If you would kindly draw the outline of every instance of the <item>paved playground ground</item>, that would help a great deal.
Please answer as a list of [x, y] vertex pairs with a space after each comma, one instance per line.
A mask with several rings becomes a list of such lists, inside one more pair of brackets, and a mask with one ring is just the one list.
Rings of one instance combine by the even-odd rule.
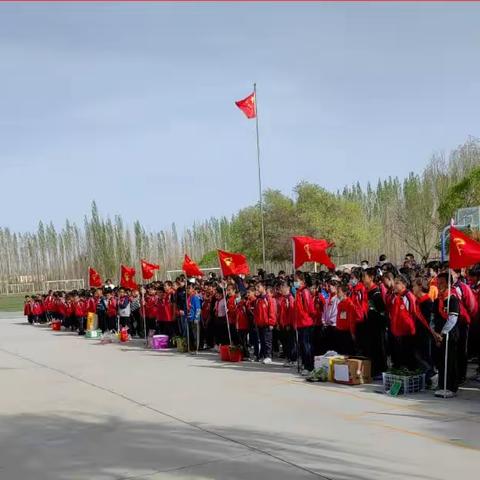
[[195, 356], [169, 351], [146, 351], [141, 341], [106, 345], [71, 334], [28, 325], [20, 314], [4, 313], [0, 316], [0, 474], [1, 480], [240, 479], [258, 480], [309, 479], [410, 479], [432, 480], [477, 478], [480, 461], [480, 389], [474, 385], [463, 388], [455, 400], [436, 399], [428, 392], [406, 397], [393, 398], [379, 393], [379, 385], [351, 387], [333, 384], [310, 384], [279, 364], [268, 366], [245, 362], [238, 364], [221, 363], [212, 351]]

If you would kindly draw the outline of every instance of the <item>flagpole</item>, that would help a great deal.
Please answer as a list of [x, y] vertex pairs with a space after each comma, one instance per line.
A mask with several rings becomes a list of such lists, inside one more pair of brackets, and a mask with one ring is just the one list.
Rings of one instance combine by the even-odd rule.
[[[297, 366], [297, 373], [300, 373], [301, 368], [300, 367], [300, 355], [299, 342], [299, 338], [297, 325], [296, 318], [295, 321], [295, 330], [296, 344]], [[294, 282], [295, 280], [295, 242], [293, 238], [292, 239], [292, 257], [293, 277]], [[295, 292], [295, 296], [296, 294], [298, 292]]]
[[263, 267], [264, 271], [266, 271], [266, 258], [265, 241], [264, 218], [263, 198], [262, 193], [261, 168], [260, 156], [259, 133], [258, 109], [257, 94], [256, 87], [256, 83], [253, 84], [254, 89], [255, 107], [256, 132], [257, 154], [258, 177], [259, 197], [261, 224], [262, 253]]
[[144, 332], [145, 342], [145, 347], [149, 346], [148, 345], [148, 342], [146, 324], [145, 310], [144, 297], [144, 287], [143, 284], [140, 288], [141, 298], [141, 313], [143, 321]]
[[232, 340], [229, 322], [228, 313], [228, 308], [224, 284], [223, 284], [225, 279], [222, 266], [220, 259], [218, 249], [217, 251], [217, 255], [219, 262], [220, 270], [222, 275], [221, 280], [221, 284], [225, 308], [227, 327], [228, 334], [230, 346], [232, 346]]
[[223, 297], [225, 305], [225, 309], [227, 326], [228, 333], [230, 346], [232, 346], [232, 340], [229, 322], [228, 313], [228, 308], [225, 290], [224, 283], [225, 280], [223, 276], [222, 277], [222, 283], [221, 281], [222, 287]]
[[[447, 332], [445, 340], [445, 356], [444, 363], [444, 383], [443, 388], [444, 392], [444, 399], [446, 398], [448, 367], [448, 351], [449, 333]], [[448, 290], [447, 295], [448, 293], [447, 302], [447, 320], [450, 313], [450, 308], [451, 286], [451, 282], [452, 278], [450, 264], [449, 260], [448, 275]], [[450, 227], [449, 232], [453, 224], [453, 218], [450, 223]]]
[[[448, 350], [449, 334], [447, 331], [445, 341], [445, 347], [444, 370], [444, 377], [443, 394], [443, 398], [446, 398], [447, 385], [448, 365]], [[448, 273], [448, 286], [447, 309], [447, 320], [450, 313], [450, 307], [451, 285], [451, 270], [449, 266]]]

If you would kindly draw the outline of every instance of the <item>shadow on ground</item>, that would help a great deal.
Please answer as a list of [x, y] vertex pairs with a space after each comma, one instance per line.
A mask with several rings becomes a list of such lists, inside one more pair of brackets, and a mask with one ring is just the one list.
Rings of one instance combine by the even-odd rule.
[[[211, 432], [188, 425], [169, 421], [149, 423], [128, 421], [112, 416], [83, 414], [71, 419], [60, 411], [56, 415], [0, 415], [0, 478], [7, 480], [83, 480], [158, 479], [251, 479], [275, 480], [306, 479], [369, 480], [377, 478], [403, 479], [407, 473], [395, 461], [382, 458], [382, 466], [378, 465], [378, 455], [374, 451], [370, 455], [348, 450], [340, 444], [289, 435], [285, 436], [266, 432], [228, 428]], [[417, 475], [408, 474], [409, 479], [435, 480], [424, 472]]]

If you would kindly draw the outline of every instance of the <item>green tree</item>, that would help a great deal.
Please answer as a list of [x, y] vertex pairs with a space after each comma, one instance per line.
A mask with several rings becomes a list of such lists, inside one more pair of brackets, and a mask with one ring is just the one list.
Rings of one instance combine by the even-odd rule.
[[446, 192], [442, 199], [438, 209], [439, 215], [443, 224], [447, 224], [450, 219], [454, 217], [455, 212], [460, 208], [479, 206], [480, 204], [480, 167], [476, 167], [469, 172], [462, 180], [452, 185]]

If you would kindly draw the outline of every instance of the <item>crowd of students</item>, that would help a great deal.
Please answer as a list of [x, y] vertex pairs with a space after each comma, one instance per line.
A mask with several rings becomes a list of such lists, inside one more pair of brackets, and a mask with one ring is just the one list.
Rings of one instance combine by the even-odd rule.
[[104, 288], [68, 292], [54, 292], [25, 298], [25, 313], [30, 323], [60, 321], [65, 329], [76, 330], [82, 336], [85, 332], [86, 319], [89, 312], [97, 314], [99, 328], [104, 332], [127, 327], [131, 336], [145, 336], [157, 333], [168, 335], [171, 341], [180, 335], [187, 340], [191, 350], [218, 349], [220, 345], [232, 344], [242, 350], [244, 359], [271, 364], [274, 354], [282, 358], [286, 367], [301, 365], [301, 372], [304, 376], [313, 370], [315, 356], [332, 350], [340, 354], [365, 356], [371, 360], [374, 378], [388, 369], [425, 373], [428, 385], [434, 387], [435, 379], [442, 388], [445, 372], [445, 351], [448, 347], [447, 388], [454, 395], [460, 384], [466, 380], [468, 358], [480, 358], [480, 342], [478, 300], [480, 293], [480, 265], [465, 271], [449, 270], [447, 264], [432, 262], [422, 267], [416, 263], [413, 255], [407, 255], [403, 266], [399, 270], [382, 255], [373, 268], [365, 260], [360, 267], [333, 272], [305, 273], [298, 271], [292, 276], [280, 271], [277, 276], [260, 271], [257, 276], [220, 279], [211, 273], [208, 278], [190, 280], [181, 275], [174, 281], [156, 281], [142, 287], [142, 291], [117, 288], [108, 279]]

